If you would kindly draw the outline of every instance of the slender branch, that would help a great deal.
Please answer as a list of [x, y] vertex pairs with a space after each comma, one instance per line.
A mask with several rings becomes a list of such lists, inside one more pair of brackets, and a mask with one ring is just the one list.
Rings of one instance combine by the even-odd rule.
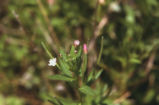
[[125, 93], [120, 97], [114, 101], [114, 104], [119, 104], [129, 97], [131, 95], [130, 92], [127, 92]]
[[95, 62], [96, 62], [96, 59], [97, 55], [95, 51], [97, 51], [95, 49], [95, 45], [97, 37], [101, 36], [100, 35], [100, 33], [103, 28], [108, 22], [108, 17], [105, 15], [101, 20], [95, 29], [94, 34], [88, 46], [88, 51], [92, 53], [90, 54], [89, 55], [89, 59], [88, 57], [89, 61], [88, 66], [88, 71], [90, 71], [90, 70]]
[[[46, 23], [47, 23], [48, 27], [48, 31], [49, 31], [51, 36], [54, 43], [55, 44], [59, 47], [60, 47], [60, 42], [55, 32], [54, 31], [53, 27], [51, 26], [49, 18], [45, 9], [42, 3], [41, 4], [41, 0], [37, 0], [38, 5], [42, 14], [44, 18]], [[57, 47], [56, 49], [53, 50], [57, 51]]]
[[101, 20], [96, 28], [95, 27], [94, 35], [89, 44], [88, 49], [90, 51], [92, 51], [95, 45], [95, 43], [98, 36], [99, 38], [100, 34], [100, 33], [103, 28], [108, 22], [108, 17], [105, 15]]
[[146, 76], [152, 69], [154, 64], [153, 64], [155, 59], [156, 53], [154, 50], [149, 58], [145, 71], [146, 72]]

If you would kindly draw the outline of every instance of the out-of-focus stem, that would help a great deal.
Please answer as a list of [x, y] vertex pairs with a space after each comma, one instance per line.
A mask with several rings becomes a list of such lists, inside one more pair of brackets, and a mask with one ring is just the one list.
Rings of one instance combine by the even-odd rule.
[[114, 101], [114, 104], [120, 104], [122, 102], [131, 95], [130, 92], [125, 92], [123, 95]]
[[[55, 43], [57, 47], [60, 47], [60, 42], [56, 35], [56, 33], [55, 33], [53, 28], [50, 23], [50, 21], [48, 17], [47, 12], [44, 7], [42, 3], [41, 4], [41, 0], [37, 0], [38, 5], [43, 16], [45, 21], [46, 22], [48, 26], [48, 30], [51, 36], [54, 43], [54, 45]], [[56, 49], [58, 48], [54, 49], [54, 50], [58, 50]]]

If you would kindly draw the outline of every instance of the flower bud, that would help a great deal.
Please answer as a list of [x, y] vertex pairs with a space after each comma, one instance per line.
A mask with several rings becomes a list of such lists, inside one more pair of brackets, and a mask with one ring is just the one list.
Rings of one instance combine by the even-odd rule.
[[119, 6], [118, 2], [112, 2], [109, 6], [109, 8], [108, 8], [110, 12], [120, 12], [121, 11], [120, 4]]
[[83, 50], [84, 54], [87, 54], [88, 53], [88, 49], [86, 44], [83, 45]]
[[54, 4], [54, 0], [47, 0], [47, 2], [50, 6]]
[[79, 46], [80, 42], [79, 40], [75, 40], [74, 43], [75, 48], [77, 46]]
[[105, 0], [99, 0], [99, 4], [104, 5], [105, 4]]

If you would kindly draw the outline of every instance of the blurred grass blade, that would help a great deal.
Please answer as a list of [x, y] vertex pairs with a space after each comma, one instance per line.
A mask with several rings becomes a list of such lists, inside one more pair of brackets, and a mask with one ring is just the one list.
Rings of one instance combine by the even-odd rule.
[[102, 35], [101, 44], [100, 50], [97, 62], [98, 65], [100, 62], [103, 50], [103, 37]]
[[[80, 76], [82, 77], [84, 77], [84, 74], [87, 68], [87, 54], [84, 54], [83, 57], [83, 62], [81, 72]], [[84, 79], [85, 78], [83, 78], [83, 79]]]
[[91, 82], [89, 81], [93, 80], [93, 78], [94, 70], [90, 72], [88, 76], [87, 82]]
[[98, 79], [103, 71], [103, 69], [100, 70], [96, 73], [94, 78], [95, 80]]
[[50, 58], [54, 58], [44, 43], [45, 42], [41, 42], [42, 45], [46, 52]]
[[141, 64], [141, 61], [139, 59], [135, 58], [132, 58], [128, 61], [135, 64]]

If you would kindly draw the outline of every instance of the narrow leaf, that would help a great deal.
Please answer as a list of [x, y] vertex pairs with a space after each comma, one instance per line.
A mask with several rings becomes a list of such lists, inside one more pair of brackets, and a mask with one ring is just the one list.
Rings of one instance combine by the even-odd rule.
[[64, 75], [52, 75], [54, 76], [49, 76], [49, 79], [55, 80], [59, 80], [71, 82], [75, 80], [74, 79]]
[[132, 63], [136, 64], [140, 64], [142, 62], [140, 60], [135, 58], [131, 58], [129, 61]]
[[60, 105], [57, 100], [53, 99], [51, 100], [47, 100], [54, 105]]
[[47, 97], [49, 102], [53, 104], [54, 105], [60, 105], [59, 101], [55, 98], [57, 97], [49, 97], [51, 96]]
[[88, 82], [92, 80], [93, 80], [93, 76], [94, 72], [92, 70], [89, 74], [87, 81]]
[[87, 68], [87, 55], [85, 53], [83, 56], [83, 62], [81, 70], [81, 72], [80, 76], [83, 77], [85, 72]]
[[73, 101], [73, 100], [60, 97], [56, 98], [60, 101], [61, 104], [62, 102], [62, 105], [78, 105], [80, 103]]
[[93, 95], [91, 96], [96, 95], [94, 90], [91, 89], [93, 88], [89, 88], [91, 87], [84, 85], [86, 86], [83, 86], [80, 88], [79, 89], [81, 92], [87, 95]]
[[103, 69], [100, 70], [96, 73], [94, 78], [95, 80], [99, 78], [99, 77], [103, 71]]
[[45, 42], [41, 42], [42, 45], [46, 52], [50, 58], [54, 58], [44, 43]]
[[68, 69], [70, 69], [69, 64], [68, 66], [67, 62], [63, 61], [64, 60], [59, 59], [60, 66], [62, 73], [68, 76], [72, 77], [72, 72]]
[[59, 49], [61, 50], [59, 51], [63, 59], [63, 60], [67, 61], [67, 55], [64, 51], [63, 49]]
[[75, 48], [76, 47], [72, 46], [70, 51], [70, 55], [71, 57], [75, 56]]
[[100, 62], [103, 50], [103, 37], [102, 35], [101, 44], [100, 50], [97, 62], [98, 65]]

